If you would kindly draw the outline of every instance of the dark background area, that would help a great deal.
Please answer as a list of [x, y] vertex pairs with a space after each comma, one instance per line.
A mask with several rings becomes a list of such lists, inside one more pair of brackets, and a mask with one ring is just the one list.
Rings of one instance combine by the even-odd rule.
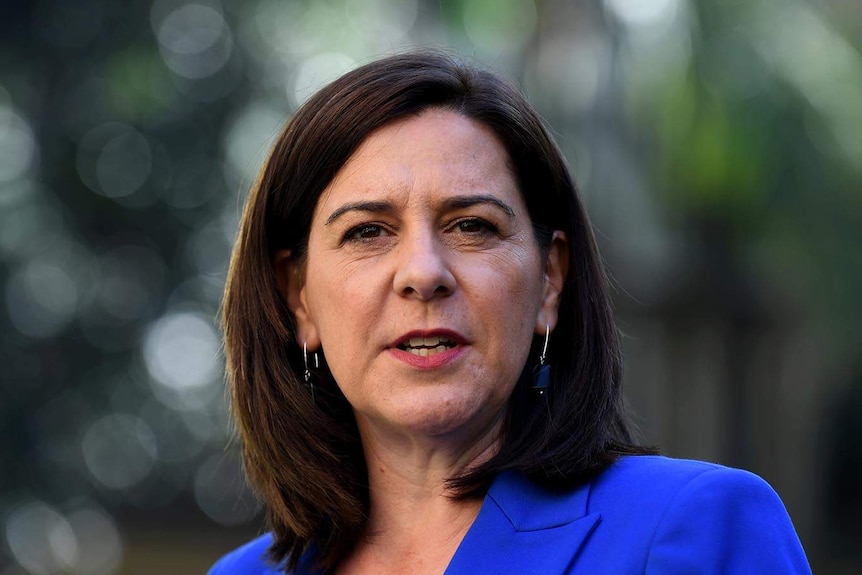
[[707, 459], [752, 470], [769, 480], [783, 498], [818, 574], [862, 572], [862, 282], [862, 4], [851, 0], [603, 0], [451, 0], [209, 1], [5, 0], [0, 12], [0, 575], [202, 573], [221, 554], [262, 530], [260, 514], [244, 483], [227, 416], [217, 312], [242, 200], [281, 124], [318, 86], [358, 64], [408, 47], [441, 46], [486, 64], [516, 81], [550, 124], [580, 184], [611, 271], [626, 354], [628, 395], [646, 441], [675, 456]]

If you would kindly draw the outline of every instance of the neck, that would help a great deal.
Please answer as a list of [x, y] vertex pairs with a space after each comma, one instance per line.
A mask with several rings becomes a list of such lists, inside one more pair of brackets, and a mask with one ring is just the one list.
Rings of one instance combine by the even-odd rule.
[[358, 421], [368, 473], [371, 518], [373, 522], [375, 516], [386, 517], [385, 510], [407, 511], [404, 507], [412, 508], [430, 506], [444, 507], [458, 504], [447, 486], [448, 481], [480, 465], [498, 452], [502, 417], [490, 422], [480, 430], [474, 430], [470, 433], [453, 433], [437, 435], [413, 434], [392, 431], [362, 420]]
[[364, 537], [341, 567], [339, 573], [382, 572], [376, 569], [385, 564], [384, 572], [399, 573], [401, 564], [404, 573], [442, 573], [481, 508], [481, 498], [455, 499], [446, 481], [488, 460], [498, 451], [501, 422], [494, 422], [477, 440], [475, 433], [471, 442], [459, 442], [453, 437], [420, 437], [388, 433], [364, 421], [358, 421], [368, 470], [369, 492], [369, 517]]

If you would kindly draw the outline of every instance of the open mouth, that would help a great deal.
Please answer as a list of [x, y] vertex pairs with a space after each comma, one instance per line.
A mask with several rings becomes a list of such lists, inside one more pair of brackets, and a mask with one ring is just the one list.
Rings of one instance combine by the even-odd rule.
[[397, 347], [412, 354], [425, 357], [437, 354], [448, 350], [454, 348], [457, 344], [453, 341], [441, 336], [433, 336], [429, 337], [414, 337], [398, 345]]

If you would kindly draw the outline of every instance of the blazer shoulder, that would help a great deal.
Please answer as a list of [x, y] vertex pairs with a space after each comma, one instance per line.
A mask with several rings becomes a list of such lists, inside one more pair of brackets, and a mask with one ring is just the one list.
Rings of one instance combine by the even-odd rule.
[[266, 560], [266, 553], [272, 542], [272, 534], [265, 534], [249, 542], [220, 558], [210, 570], [207, 575], [268, 575], [277, 573]]
[[737, 504], [741, 505], [764, 504], [784, 511], [783, 504], [773, 488], [764, 480], [754, 473], [709, 462], [669, 458], [662, 456], [627, 456], [621, 458], [594, 481], [590, 496], [590, 507], [605, 507], [615, 504], [627, 506], [635, 504], [643, 505], [648, 500], [654, 501], [663, 508], [668, 505], [682, 502], [703, 492], [720, 499], [723, 505]]
[[652, 529], [685, 486], [703, 475], [726, 470], [732, 477], [728, 481], [735, 482], [738, 474], [751, 475], [739, 470], [733, 470], [711, 463], [689, 460], [674, 459], [662, 456], [624, 456], [594, 479], [591, 485], [587, 507], [587, 512], [600, 512], [604, 517], [604, 521], [613, 523], [613, 517], [619, 517], [625, 520], [620, 524], [630, 530], [635, 523], [645, 530]]
[[[667, 574], [699, 572], [743, 573], [758, 572], [810, 573], [810, 569], [792, 523], [780, 498], [764, 480], [752, 473], [715, 464], [653, 456], [623, 458], [595, 481], [589, 508], [602, 512], [609, 525], [619, 521], [619, 534], [637, 531], [646, 556], [646, 572]], [[712, 565], [715, 571], [703, 571], [704, 565]]]
[[595, 488], [622, 482], [648, 483], [652, 480], [661, 480], [654, 487], [668, 486], [673, 487], [685, 483], [697, 476], [707, 472], [719, 470], [727, 470], [732, 472], [749, 473], [739, 470], [725, 467], [718, 464], [702, 461], [672, 458], [659, 455], [634, 455], [620, 457], [616, 462], [597, 478]]

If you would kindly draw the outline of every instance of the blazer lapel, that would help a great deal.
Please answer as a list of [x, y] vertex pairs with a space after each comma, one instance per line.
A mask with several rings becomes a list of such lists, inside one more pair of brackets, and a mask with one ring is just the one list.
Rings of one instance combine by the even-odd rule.
[[500, 575], [551, 574], [568, 572], [582, 547], [600, 521], [600, 513], [586, 513], [590, 484], [568, 492], [553, 492], [539, 487], [517, 473], [502, 473], [491, 486], [479, 514], [452, 559], [444, 575], [477, 575], [483, 573], [494, 573]]

